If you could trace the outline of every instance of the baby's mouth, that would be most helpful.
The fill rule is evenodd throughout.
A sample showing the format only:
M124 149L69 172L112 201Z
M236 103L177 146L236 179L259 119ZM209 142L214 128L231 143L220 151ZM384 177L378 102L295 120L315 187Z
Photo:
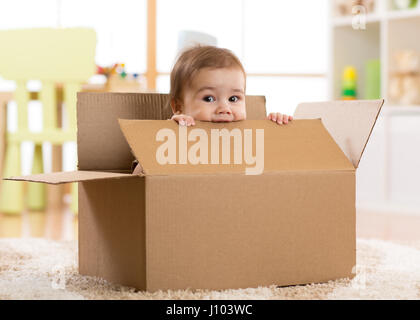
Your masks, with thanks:
M235 118L231 115L218 115L214 117L213 122L232 122L234 119Z

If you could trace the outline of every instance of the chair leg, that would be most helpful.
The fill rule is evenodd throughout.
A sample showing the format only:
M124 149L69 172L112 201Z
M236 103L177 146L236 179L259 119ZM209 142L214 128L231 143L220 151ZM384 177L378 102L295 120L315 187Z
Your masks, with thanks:
M78 183L72 183L71 186L71 210L76 216L78 213Z
M2 191L0 195L0 211L5 213L20 214L24 208L24 184L16 181L3 181L2 186ZM21 175L21 149L20 151L21 144L18 142L12 142L7 142L5 154L4 177L15 176ZM26 88L26 81L16 81L17 85L14 95L18 108L18 130L24 130L28 128L28 119L27 106L29 98Z
M12 181L2 180L2 191L0 194L0 211L4 213L19 214L23 211L24 207L23 202L24 194L24 184L20 182L16 181ZM21 175L21 160L20 143L14 142L10 142L7 146L6 151L6 155L4 173L4 177L17 176Z
M36 183L32 183L28 182L27 199L27 205L28 209L36 211L44 210L46 203L46 189L44 184ZM32 174L43 173L43 161L42 148L42 144L35 144L33 161L32 170Z
M77 96L77 92L81 90L81 85L78 83L66 83L64 87L64 105L67 112L68 117L69 129L76 131L77 124L76 114ZM71 183L71 211L76 215L78 211L78 183Z

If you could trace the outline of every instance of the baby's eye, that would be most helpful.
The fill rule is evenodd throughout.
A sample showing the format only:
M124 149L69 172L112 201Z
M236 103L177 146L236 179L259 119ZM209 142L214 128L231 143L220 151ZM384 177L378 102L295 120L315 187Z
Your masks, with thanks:
M236 102L240 99L239 98L238 96L233 96L229 98L229 101L232 102Z
M215 100L216 99L212 96L207 96L203 98L204 101L209 102L214 102Z

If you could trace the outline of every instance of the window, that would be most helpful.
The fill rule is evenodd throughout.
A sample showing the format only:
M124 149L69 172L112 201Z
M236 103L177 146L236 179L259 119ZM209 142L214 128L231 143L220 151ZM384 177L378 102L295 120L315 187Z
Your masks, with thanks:
M147 12L146 8L147 0L91 0L87 1L81 0L44 0L40 1L26 0L9 0L0 2L0 29L30 28L45 27L90 27L95 29L97 35L96 64L107 66L117 62L124 63L128 72L133 73L144 73L146 69L146 52Z
M248 74L247 83L247 94L265 95L267 99L267 112L293 113L298 102L327 100L327 52L328 48L327 37L327 0L313 1L309 0L293 1L263 0L235 0L231 1L185 0L178 1L164 0L157 0L157 67L159 74L156 88L161 92L169 92L169 74L177 52L178 33L182 30L191 30L211 34L217 38L218 46L229 48L241 59Z
M239 57L242 56L242 40L241 36L242 28L242 0L231 0L227 1L223 0L179 0L175 1L171 0L157 0L157 71L167 73L170 71L177 53L178 35L179 31L184 30L190 30L207 33L216 37L218 41L218 46L226 47L234 51Z
M146 45L147 19L146 0L91 0L87 1L83 0L63 0L59 11L60 17L60 23L62 27L90 27L94 28L97 34L96 63L103 66L108 66L114 63L125 63L126 70L131 73L144 73L146 70Z
M0 29L34 28L41 27L57 27L57 16L58 2L55 0L45 0L41 2L30 0L4 0L0 2Z

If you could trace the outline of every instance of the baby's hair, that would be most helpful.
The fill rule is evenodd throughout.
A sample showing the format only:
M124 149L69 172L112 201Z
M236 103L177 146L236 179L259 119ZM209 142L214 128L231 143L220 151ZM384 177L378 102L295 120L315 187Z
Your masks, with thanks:
M204 68L212 68L216 69L221 68L239 68L245 75L245 71L243 66L239 59L228 49L211 46L196 45L181 52L170 74L170 83L169 104L172 101L177 102L182 100L183 88L189 84L198 71ZM177 112L178 110L178 104L176 103Z

